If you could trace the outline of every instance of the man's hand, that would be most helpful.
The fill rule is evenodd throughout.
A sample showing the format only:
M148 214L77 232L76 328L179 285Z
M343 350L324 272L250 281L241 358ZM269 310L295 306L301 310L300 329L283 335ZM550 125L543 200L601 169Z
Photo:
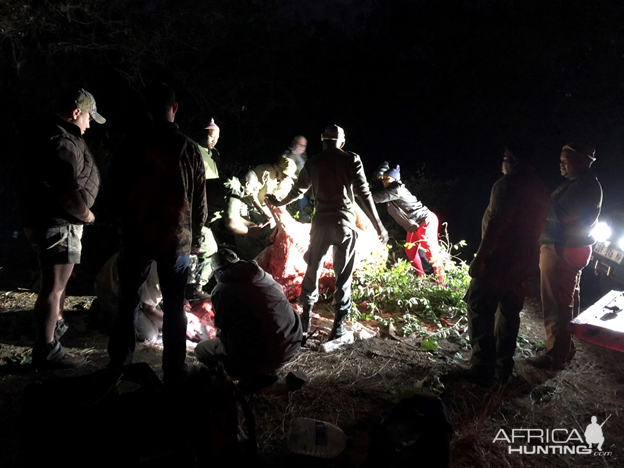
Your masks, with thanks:
M280 206L280 201L276 198L274 194L267 194L264 200L274 206Z
M389 240L389 236L387 231L386 229L382 227L381 231L377 234L379 234L379 238L382 243L382 244L386 245L387 244Z
M482 276L485 270L485 261L478 256L474 258L469 267L469 274L471 278L478 278Z
M255 225L253 226L249 226L247 235L249 235L252 239L256 239L262 235L263 231L263 226L259 226Z

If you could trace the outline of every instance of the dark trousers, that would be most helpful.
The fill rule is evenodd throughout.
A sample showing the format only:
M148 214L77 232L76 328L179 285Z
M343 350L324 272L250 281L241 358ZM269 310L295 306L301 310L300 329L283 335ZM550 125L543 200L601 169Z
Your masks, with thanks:
M163 325L163 372L165 381L181 379L185 373L186 343L186 315L184 311L184 296L189 270L189 255L161 257L144 252L135 247L131 248L122 246L118 263L119 275L119 297L118 312L114 322L108 346L111 367L116 368L131 363L136 343L135 333L137 318L136 311L140 301L140 288L148 275L152 261L156 261L163 301L164 320Z
M356 244L357 234L353 229L338 224L330 226L316 226L312 223L309 249L305 256L308 266L302 284L302 290L300 298L300 302L304 307L311 306L318 301L318 284L323 265L323 259L330 247L333 247L333 267L336 283L332 306L337 318L347 315L351 306L351 294L352 276L355 264Z
M486 372L494 372L495 368L500 375L510 375L514 365L513 356L515 351L520 322L520 315L528 289L528 275L522 275L514 277L502 269L491 268L481 277L472 279L466 297L470 340L472 347L471 361L473 368Z

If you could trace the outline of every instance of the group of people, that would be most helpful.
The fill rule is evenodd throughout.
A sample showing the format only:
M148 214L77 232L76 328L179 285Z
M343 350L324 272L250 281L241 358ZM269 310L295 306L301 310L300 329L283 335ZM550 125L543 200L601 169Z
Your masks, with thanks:
M582 270L589 262L594 241L591 233L598 220L602 203L602 187L590 168L595 159L595 148L582 142L563 145L560 156L560 173L566 180L551 195L531 164L534 156L530 150L521 146L508 145L504 153L502 167L503 176L493 186L489 203L482 220L482 240L469 270L472 279L466 297L472 351L470 368L465 370L464 377L476 383L488 384L494 381L506 382L512 374L520 317L528 287L529 278L539 264L542 306L546 336L546 352L530 359L529 363L539 368L561 371L576 353L567 324L579 313L580 278Z
M252 381L271 382L281 367L298 351L304 337L310 333L312 310L319 297L318 283L326 253L332 247L335 288L333 299L334 323L328 339L340 338L345 332L345 319L351 308L351 287L357 240L356 203L370 220L382 243L388 243L388 234L378 215L376 204L386 204L389 213L407 233L406 253L418 275L425 276L423 261L431 264L438 284L444 285L436 215L424 205L402 184L399 166L380 165L374 181L368 181L359 155L343 150L346 140L343 128L331 124L321 134L323 150L311 159L306 156L307 139L298 135L276 163L264 164L231 177L223 177L217 144L221 130L212 119L195 141L183 134L175 122L178 106L173 88L161 82L150 87L144 96L151 123L125 137L112 159L109 172L107 205L119 228L117 312L112 327L108 348L111 370L131 363L136 344L138 312L148 304L146 316L157 316L163 339L163 374L166 385L183 382L187 373L186 356L187 320L184 309L186 299L211 296L219 336L196 345L196 358L205 363L223 362L230 371ZM547 352L534 364L559 369L574 352L566 324L578 309L578 283L581 269L588 263L592 243L589 231L599 213L602 195L599 183L588 170L595 157L591 147L566 144L561 154L561 173L569 180L550 196L521 148L508 147L503 158L503 176L493 187L490 203L483 218L483 239L469 272L473 278L466 296L473 355L469 377L479 379L508 378L513 367L513 355L528 278L539 254L546 330L548 335ZM40 369L81 366L85 358L65 352L59 341L67 328L62 315L66 287L74 265L80 262L83 227L94 222L92 208L101 184L100 172L82 136L92 123L105 124L90 93L81 88L62 95L55 109L40 122L24 185L23 206L25 234L38 255L42 282L35 308L37 336L33 349L33 364ZM312 208L310 243L305 258L308 264L300 294L301 317L292 309L279 284L253 261L260 238L265 240L275 224L269 206L287 206L305 222ZM163 307L159 314L141 292L157 281Z

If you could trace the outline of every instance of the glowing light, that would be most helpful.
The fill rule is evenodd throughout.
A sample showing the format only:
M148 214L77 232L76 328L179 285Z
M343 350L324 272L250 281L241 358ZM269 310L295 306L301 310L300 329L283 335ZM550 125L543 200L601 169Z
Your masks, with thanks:
M591 236L595 238L599 242L603 242L607 241L610 237L612 233L611 228L604 222L599 222L594 228L591 233Z
M617 245L620 250L624 250L624 237L623 237L621 238L620 238L617 244Z

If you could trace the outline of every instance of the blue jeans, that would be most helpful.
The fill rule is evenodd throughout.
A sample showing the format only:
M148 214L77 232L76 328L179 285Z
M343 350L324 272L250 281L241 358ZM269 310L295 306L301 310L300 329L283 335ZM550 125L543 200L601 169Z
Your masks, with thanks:
M119 276L119 297L118 312L114 322L108 346L111 368L119 368L132 362L136 341L137 307L140 301L140 288L148 275L152 261L157 261L156 265L163 299L163 312L164 316L163 329L163 373L166 382L182 379L185 374L186 344L186 331L187 323L184 308L184 295L189 272L189 255L177 256L159 256L144 252L135 247L124 249L123 242L118 264Z

